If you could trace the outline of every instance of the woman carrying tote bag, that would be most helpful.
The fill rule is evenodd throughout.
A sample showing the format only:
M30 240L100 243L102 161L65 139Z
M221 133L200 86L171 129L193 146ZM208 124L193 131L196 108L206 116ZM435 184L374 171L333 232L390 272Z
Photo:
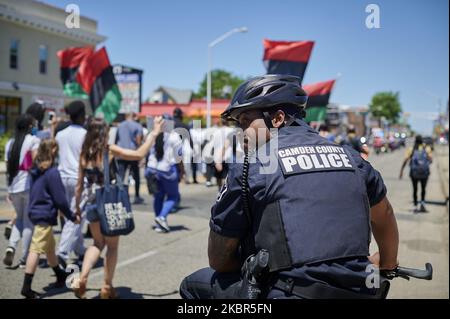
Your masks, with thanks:
M112 205L112 202L123 203L123 194L117 197L107 197L104 192L111 193L111 187L121 187L121 180L117 185L109 185L109 171L105 174L105 168L109 170L110 164L107 160L116 157L128 160L142 160L154 143L156 136L160 133L163 122L161 117L155 118L153 131L147 137L145 142L136 150L124 149L116 145L108 145L109 125L102 119L93 118L88 124L87 131L80 156L80 165L78 181L75 197L77 213L81 213L81 209L86 210L86 217L89 222L89 228L94 240L93 245L87 249L83 262L80 278L75 278L71 285L77 298L85 299L87 280L89 273L97 262L104 247L107 249L106 254L104 283L100 293L102 299L119 298L113 287L112 282L118 255L119 235L105 236L105 231L108 235L115 234L112 228L101 224L100 214L107 214L108 208L103 207L97 208L98 203ZM86 177L88 185L83 185ZM99 195L102 199L96 199ZM114 193L120 193L120 190Z

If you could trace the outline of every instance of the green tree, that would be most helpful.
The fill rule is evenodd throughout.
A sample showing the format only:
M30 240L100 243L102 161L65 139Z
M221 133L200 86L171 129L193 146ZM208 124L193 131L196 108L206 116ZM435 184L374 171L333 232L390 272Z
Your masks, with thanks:
M393 123L397 123L399 118L402 111L401 105L399 99L399 92L379 92L374 95L369 106L371 112L374 117L378 119L381 127L381 119L384 117L388 122Z
M216 69L211 72L211 83L212 81L211 95L213 99L224 98L229 99L235 91L240 84L245 81L245 79L234 75L224 70ZM207 94L207 74L205 76L201 83L198 91L194 93L194 98L201 99L206 98Z

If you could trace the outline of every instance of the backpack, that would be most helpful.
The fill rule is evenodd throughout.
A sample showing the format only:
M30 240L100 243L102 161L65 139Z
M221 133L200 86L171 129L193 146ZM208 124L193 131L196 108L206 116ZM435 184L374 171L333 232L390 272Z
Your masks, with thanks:
M412 156L411 155L410 168L410 176L415 179L425 179L429 176L430 172L429 168L430 164L430 162L428 158L427 153L425 149L421 150L414 150Z

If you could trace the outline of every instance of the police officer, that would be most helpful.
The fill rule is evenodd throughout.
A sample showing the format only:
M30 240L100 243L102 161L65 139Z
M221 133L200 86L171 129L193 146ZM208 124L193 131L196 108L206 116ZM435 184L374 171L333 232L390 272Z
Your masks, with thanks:
M261 298L384 298L387 289L377 289L367 284L369 275L373 275L374 263L381 269L393 269L397 267L398 231L392 208L386 196L386 188L379 173L355 151L349 147L333 144L322 137L302 120L307 97L296 76L285 75L266 75L248 80L239 87L230 104L222 116L237 121L244 134L244 148L248 157L243 164L231 164L229 173L211 213L208 252L210 267L199 270L184 279L180 287L180 293L183 298L245 298L240 289L243 283L241 268L247 256L266 249L269 254L267 273L261 280ZM372 231L380 252L369 257L369 246ZM275 167L261 155L271 153L275 161Z

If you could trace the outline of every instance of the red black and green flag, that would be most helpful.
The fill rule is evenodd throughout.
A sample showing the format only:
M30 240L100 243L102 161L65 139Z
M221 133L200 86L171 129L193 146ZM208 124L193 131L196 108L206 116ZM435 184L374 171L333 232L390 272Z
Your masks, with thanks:
M90 103L95 115L103 117L110 124L116 117L119 111L121 104L121 95L105 48L103 47L82 61L77 74L77 81L81 86L89 95Z
M268 74L288 74L300 77L300 83L303 79L307 65L314 45L314 41L273 41L264 39L264 55L263 60Z
M335 80L330 80L328 81L320 82L308 85L303 86L304 90L308 93L308 98L306 110L307 114L305 120L307 122L313 122L311 121L321 122L325 121L327 112L327 105L328 105L331 92L335 83Z
M86 98L88 97L85 91L84 91L76 80L76 75L79 67L82 61L87 57L93 54L94 51L92 47L74 47L63 50L58 51L57 54L60 60L60 77L63 85L64 93L67 97L82 98Z
M330 80L328 81L320 82L303 86L304 90L308 93L308 98L307 107L327 106L328 105L331 92L335 83L335 80Z

